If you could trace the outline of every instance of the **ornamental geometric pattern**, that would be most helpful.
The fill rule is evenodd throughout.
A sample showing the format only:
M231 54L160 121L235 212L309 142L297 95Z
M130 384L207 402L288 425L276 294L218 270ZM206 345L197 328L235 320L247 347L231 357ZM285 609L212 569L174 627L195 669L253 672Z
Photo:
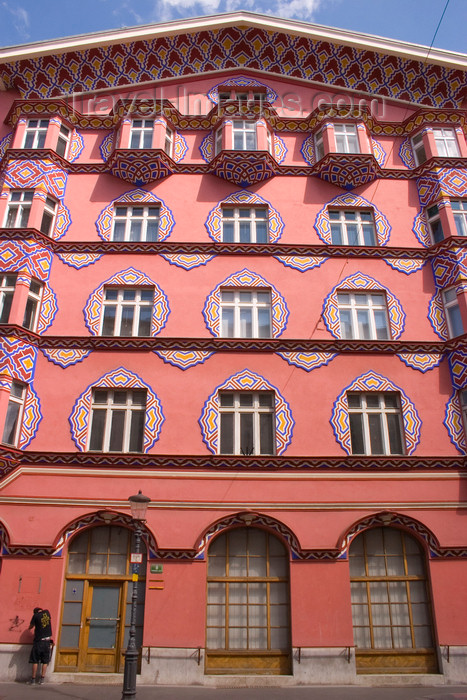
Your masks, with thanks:
M311 353L301 352L278 352L276 354L285 360L291 365L309 372L320 367L325 366L332 360L337 357L337 353L327 353L325 352L321 353L315 352Z
M385 287L376 280L361 273L356 273L338 283L324 301L322 314L327 328L335 338L341 338L341 334L338 302L337 297L339 291L354 290L376 290L385 292L386 296L387 308L390 326L390 336L392 340L397 340L404 330L405 314L400 303L394 295Z
M71 215L69 209L62 203L60 203L57 208L57 214L55 219L55 223L52 231L51 236L54 240L58 240L63 237L66 232L71 224Z
M42 417L39 398L33 388L32 383L30 383L27 388L21 428L18 443L18 449L25 449L29 444L36 434L39 424L42 419Z
M300 150L300 152L306 163L311 166L315 165L316 161L315 148L314 135L310 135L304 140Z
M278 164L281 164L284 160L286 156L288 150L282 138L273 133L274 153L274 157Z
M442 197L465 197L467 192L467 172L463 170L454 168L435 168L435 169L417 179L418 192L421 206L426 206Z
M372 136L371 141L372 151L374 156L380 167L384 167L387 158L387 154L380 143L376 138Z
M248 87L261 87L266 88L266 101L272 105L278 98L278 94L273 89L258 81L249 77L238 76L230 79L227 79L211 88L207 94L208 99L215 104L218 104L219 100L219 89L225 86Z
M453 387L456 389L464 389L467 385L467 351L461 349L457 349L449 354L448 358L452 381Z
M231 26L218 29L177 33L148 40L127 41L83 50L68 51L64 54L38 56L2 65L1 74L7 89L16 88L25 99L54 97L136 84L211 72L227 67L242 70L252 69L305 81L345 88L428 106L455 108L461 106L465 87L464 72L460 70L415 60L313 38L290 32L276 32L261 26Z
M199 147L200 152L203 159L208 163L212 160L214 153L214 144L213 133L211 132L204 137Z
M12 141L13 132L11 132L5 136L1 139L0 140L0 159L2 159L10 145L11 139Z
M64 197L67 180L67 173L53 162L47 159L43 159L39 161L27 160L10 160L7 165L4 183L11 188L42 188L60 200Z
M82 136L74 129L72 137L70 141L69 149L67 158L69 162L73 162L77 160L84 148L84 142Z
M206 264L217 256L213 255L197 254L161 254L161 257L171 264L183 268L181 269L189 270Z
M194 351L186 351L177 350L173 351L154 351L155 354L161 358L164 362L184 370L188 369L198 364L202 364L210 357L214 354L214 352Z
M372 371L370 371L357 378L343 390L334 403L330 421L337 441L348 454L352 454L351 449L351 440L348 414L347 393L356 391L363 392L398 392L400 396L404 430L405 454L411 455L418 445L420 438L421 421L414 406L402 389L386 378Z
M374 157L367 154L361 154L360 156L341 154L330 154L320 161L316 173L321 179L347 191L368 184L377 178L379 170L375 161Z
M49 287L48 283L44 283L41 303L36 332L39 334L43 333L52 323L58 310L57 298L53 290Z
M138 376L122 367L107 373L89 385L85 391L80 395L75 403L69 419L72 438L78 450L85 451L91 411L92 394L93 388L141 388L146 389L147 395L143 442L143 452L147 452L154 444L159 436L164 417L159 399L149 386Z
M244 151L222 150L215 158L212 162L210 172L214 175L234 184L240 187L246 187L260 183L274 176L277 170L277 164L275 159L269 152L261 151Z
M150 182L163 179L169 176L174 172L173 165L173 161L164 151L158 150L152 150L146 151L142 149L131 150L121 149L115 149L107 162L109 172L114 176L131 183L139 187Z
M8 337L4 337L0 339L0 374L28 383L33 380L38 351L34 346L23 341Z
M404 165L408 168L413 169L416 167L415 159L414 159L412 146L411 145L411 141L408 136L401 144L399 151L399 156Z
M246 190L242 190L233 193L222 200L211 210L205 223L205 226L210 237L217 242L222 242L222 222L223 218L222 211L222 207L226 205L251 205L266 205L268 209L268 223L269 243L275 243L280 239L284 227L284 223L280 215L271 205L268 201L258 195Z
M101 157L105 162L109 158L113 150L113 147L115 135L113 131L111 133L104 137L101 144L99 148Z
M438 289L443 289L455 283L463 281L467 279L467 249L463 248L451 248L451 249L440 253L432 259L432 266L435 283Z
M443 359L443 355L439 354L421 353L401 353L396 356L409 367L418 370L423 373L433 369L433 368L438 367Z
M430 235L426 217L425 209L421 209L415 216L413 225L412 229L417 239L422 245L429 248L432 244L431 236Z
M203 314L205 321L207 327L214 336L220 337L220 321L221 289L228 287L258 288L266 288L271 290L272 337L275 338L282 334L286 326L289 313L285 300L279 293L274 286L269 283L262 277L250 271L246 268L230 276L214 288L207 298L203 310Z
M274 258L285 266L302 272L319 267L330 258L326 257L320 256L305 256L293 255L285 256L282 255L278 256L273 256Z
M223 384L219 385L205 402L199 421L203 439L209 450L214 454L218 453L219 432L218 427L219 404L218 393L225 390L234 391L274 391L275 399L275 425L276 455L282 454L291 441L294 424L289 405L274 386L262 377L246 369L227 379Z
M188 150L188 146L185 138L180 134L176 131L174 134L173 153L173 160L177 163L183 160Z
M65 368L83 361L87 356L91 354L92 350L70 349L47 349L43 348L42 351L43 355L51 362L63 368Z
M104 296L104 290L106 286L149 286L154 287L154 303L152 317L151 332L151 336L157 335L165 326L170 309L167 297L157 284L150 279L147 275L131 267L114 275L110 278L102 283L89 297L83 311L86 325L92 335L98 335Z
M88 253L90 254L80 253L57 253L57 257L64 263L76 269L80 269L86 266L93 264L99 260L102 256L102 254L96 254Z
M447 402L445 417L443 422L448 432L451 441L458 451L463 454L467 454L467 445L463 420L462 411L457 391L455 391Z
M26 271L33 277L43 282L45 282L49 277L53 254L41 245L32 240L20 241L0 241L0 269L4 272L10 271L14 272Z
M386 217L371 203L362 197L349 193L339 195L325 205L317 215L314 227L320 239L327 244L331 244L331 226L329 216L329 208L338 207L369 208L373 213L377 238L377 244L384 247L388 242L391 231L391 227Z
M441 292L439 290L431 299L429 303L428 314L428 318L436 334L443 340L448 340L448 330Z
M420 271L424 266L427 262L424 260L408 259L397 258L399 259L391 258L383 258L384 262L392 268L407 275Z
M143 189L134 189L114 199L103 209L96 222L96 226L98 234L103 240L110 241L111 237L114 211L114 205L130 203L145 204L155 204L159 205L159 222L158 241L163 241L170 235L175 223L171 210L165 204L162 199L150 193Z

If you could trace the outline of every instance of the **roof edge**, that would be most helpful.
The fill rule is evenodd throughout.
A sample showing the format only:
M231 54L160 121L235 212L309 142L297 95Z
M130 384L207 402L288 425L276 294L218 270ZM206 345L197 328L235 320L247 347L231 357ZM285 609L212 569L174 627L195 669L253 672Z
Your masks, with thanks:
M172 21L158 24L149 24L91 33L44 41L24 44L0 49L0 63L9 63L45 55L90 49L95 47L148 39L152 39L184 32L207 31L211 29L220 29L231 26L248 26L300 35L313 39L347 44L358 48L397 55L412 60L426 61L458 69L467 69L467 54L440 49L353 31L244 11L218 14Z

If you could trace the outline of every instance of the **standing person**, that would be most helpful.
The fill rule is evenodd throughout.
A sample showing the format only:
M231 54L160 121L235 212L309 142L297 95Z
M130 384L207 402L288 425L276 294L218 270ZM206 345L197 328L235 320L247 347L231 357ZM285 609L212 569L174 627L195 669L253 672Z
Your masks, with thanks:
M30 684L42 684L51 655L51 648L53 644L50 612L37 606L34 610L28 630L34 629L34 635L33 644L29 660L32 665L32 674L31 679L27 682ZM39 663L41 663L41 674L36 682L36 677Z

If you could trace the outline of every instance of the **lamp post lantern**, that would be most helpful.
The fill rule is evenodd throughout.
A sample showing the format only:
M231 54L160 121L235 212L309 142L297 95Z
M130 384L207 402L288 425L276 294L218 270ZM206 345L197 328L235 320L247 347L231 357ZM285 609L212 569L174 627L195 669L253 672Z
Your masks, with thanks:
M136 677L139 651L136 645L136 621L138 594L139 557L135 557L132 576L133 584L131 606L131 612L129 634L127 649L124 653L125 658L124 669L122 700L130 698L136 698ZM145 519L147 507L151 499L145 495L139 490L138 494L129 497L131 511L135 534L135 550L134 554L140 555L142 531L141 526Z

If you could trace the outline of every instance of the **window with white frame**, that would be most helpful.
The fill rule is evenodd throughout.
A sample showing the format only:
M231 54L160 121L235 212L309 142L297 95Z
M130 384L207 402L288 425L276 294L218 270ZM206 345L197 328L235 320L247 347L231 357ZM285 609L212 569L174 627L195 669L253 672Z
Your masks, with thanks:
M271 295L269 290L232 288L228 288L220 291L221 301L220 307L221 315L221 336L231 338L235 337L242 338L271 338Z
M324 132L320 131L314 136L316 159L317 161L323 158L325 154L324 150L323 133Z
M223 145L223 126L220 126L215 133L215 155L219 154L221 152Z
M148 242L154 242L158 240L159 220L160 208L156 205L120 205L116 204L114 211L112 238L113 241Z
M386 295L381 292L370 292L369 293L342 291L337 293L341 334L342 339L374 339L383 340L390 338L387 310Z
M458 236L467 236L467 200L451 200L451 207L456 227L456 232Z
M42 149L44 146L49 124L49 119L28 119L23 142L23 148L30 149Z
M68 148L71 138L71 130L63 124L60 127L59 133L57 141L56 150L57 154L65 158L67 154Z
M433 133L437 151L437 155L441 157L456 157L460 155L457 139L454 129L450 128L433 128Z
M137 119L132 121L130 132L130 140L129 149L151 149L152 145L154 125L154 121L145 119Z
M222 242L227 243L268 243L268 210L264 207L236 207L234 208L222 207Z
M15 290L16 280L16 275L8 274L0 274L0 323L4 324L8 323L10 312Z
M108 336L150 336L154 297L154 289L150 287L105 287L104 292L104 297L102 306L101 335Z
M2 440L2 443L13 446L17 446L19 439L24 408L26 392L26 386L16 381L13 381L10 393Z
M377 455L382 454L404 454L401 418L400 396L394 392L375 393L377 392L364 393L350 392L347 395L348 410L351 440L351 454Z
M254 91L250 90L240 90L233 88L231 89L227 87L222 89L218 94L219 100L219 105L229 101L235 100L241 103L259 102L261 103L267 99L266 91L260 91L256 89Z
M22 326L34 332L36 330L43 290L43 285L39 282L37 280L31 279Z
M222 391L219 395L220 428L219 445L220 454L252 455L275 454L275 432L274 428L275 412L275 402L274 393L265 391L251 392Z
M444 239L444 234L437 204L427 208L427 217L429 229L434 243L438 243Z
M459 306L456 290L453 288L446 290L442 293L448 328L449 336L454 337L464 334L463 323Z
M171 129L167 126L166 128L164 144L164 149L168 156L169 155L172 159L173 155L174 137L174 133L172 129Z
M28 224L31 207L33 199L33 190L12 190L10 193L8 205L6 214L5 227L18 228L26 228Z
M427 159L426 151L424 143L422 134L418 134L411 139L412 149L416 165L420 165L424 163Z
M348 124L336 123L334 126L334 131L336 147L336 151L339 153L360 153L360 148L358 139L357 128L355 124Z
M344 210L339 209L328 211L331 230L331 244L336 245L363 246L376 246L377 242L375 228L375 224L372 211L362 210Z
M92 393L91 418L88 446L88 451L111 452L141 452L143 448L143 439L147 392L142 389L132 389L126 390L95 387Z
M257 149L256 122L243 120L233 120L232 135L233 150L252 151Z
M46 235L50 235L52 233L56 214L57 210L57 204L51 197L46 197L46 200L44 206L40 228L40 231Z

